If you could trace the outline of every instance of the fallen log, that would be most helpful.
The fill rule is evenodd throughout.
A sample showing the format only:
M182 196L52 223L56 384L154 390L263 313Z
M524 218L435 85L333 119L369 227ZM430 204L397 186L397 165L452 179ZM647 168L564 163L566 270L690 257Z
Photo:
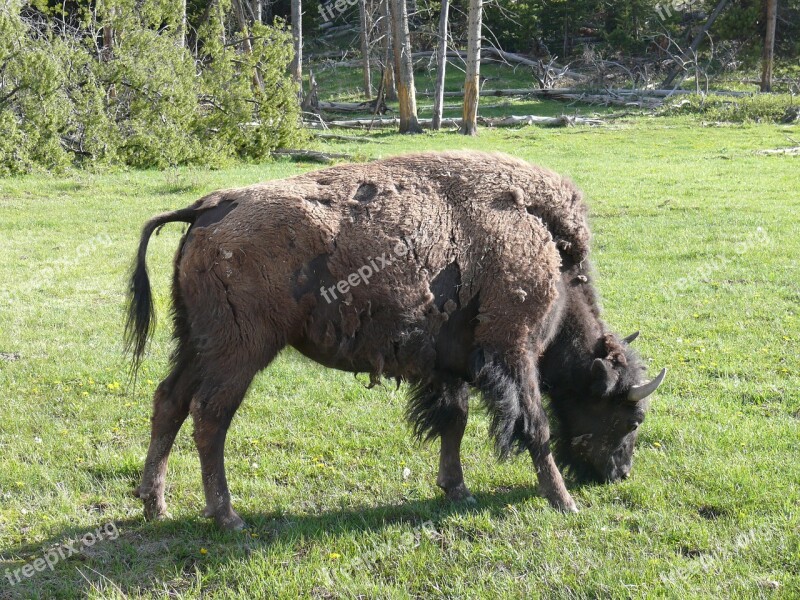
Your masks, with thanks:
M353 102L340 102L318 101L318 109L332 112L365 112L383 114L387 111L386 102L381 102L379 106L376 98L374 100L357 103Z
M554 99L578 101L583 103L622 106L628 107L655 108L663 105L664 99L656 97L624 95L619 96L592 94L560 94L552 96Z
M538 68L541 66L539 61L532 60L516 53L506 52L497 48L488 47L480 49L482 53L494 54L504 61L510 63L515 63Z
M755 153L761 155L781 155L796 156L800 156L800 146L785 148L760 150Z
M331 153L307 150L278 149L280 150L275 150L270 154L277 156L287 156L294 159L306 159L311 161L324 163L326 164L338 159L352 160L352 156L344 153Z
M605 124L601 119L562 115L558 117L546 117L530 115L520 116L515 116L511 116L498 118L478 118L479 123L489 127L504 127L524 125L537 125L551 127L558 127L578 125L589 125L593 126Z
M478 123L486 127L510 127L528 125L534 125L554 127L559 127L577 125L588 125L593 126L605 124L601 119L563 115L559 117L549 117L530 115L523 116L512 116L495 118L479 117ZM324 129L330 127L353 128L359 129L371 127L386 128L399 126L399 119L395 117L371 118L327 121L323 122L308 121L304 124L311 129ZM461 127L461 118L446 118L442 120L442 126ZM422 127L430 127L432 119L428 118L422 118L417 120Z
M509 89L485 89L480 92L481 97L492 96L537 96L558 98L558 96L569 94L587 94L619 96L626 96L664 98L676 95L695 94L695 90L665 90L661 89L645 90L622 88L612 89L550 88L546 89L534 88L513 88ZM739 97L753 95L753 92L726 91L712 91L713 94L734 96ZM444 91L445 97L463 97L463 91ZM434 93L426 91L417 91L417 97L432 97Z
M314 133L315 137L322 139L327 139L345 141L349 141L382 144L386 144L387 142L363 135L354 135L350 136L346 135L323 133Z

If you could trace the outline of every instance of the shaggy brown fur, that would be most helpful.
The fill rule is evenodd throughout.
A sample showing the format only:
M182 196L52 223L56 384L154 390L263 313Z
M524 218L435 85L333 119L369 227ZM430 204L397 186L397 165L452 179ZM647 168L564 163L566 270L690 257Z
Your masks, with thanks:
M133 277L128 339L138 366L152 325L152 303L144 260L148 239L155 229L173 220L192 223L176 254L173 294L176 347L172 372L156 391L151 443L142 484L137 490L149 518L164 514L163 490L167 456L180 425L191 410L207 499L206 513L224 527L243 526L232 508L224 472L223 451L226 430L252 379L288 344L325 366L413 382L417 390L408 412L419 433L443 438L439 482L452 498L468 497L457 454L466 419L466 381L479 388L492 415L492 427L501 455L515 446L531 451L543 492L557 508L576 510L549 452L549 434L538 391L537 359L557 330L555 316L562 259L578 265L587 257L590 239L585 207L575 186L561 176L499 153L450 152L408 155L370 163L339 166L287 179L212 193L188 208L156 217L145 225Z
M475 332L477 344L522 353L555 298L553 285L560 263L550 230L579 263L588 253L589 233L579 192L567 179L507 156L476 153L445 153L404 156L369 164L346 165L245 188L216 192L194 204L195 213L205 213L188 234L180 264L181 285L191 297L193 291L218 294L219 304L206 295L204 301L231 308L226 338L213 337L217 345L256 353L263 345L265 334L275 347L297 342L323 363L334 367L414 380L427 372L434 354L430 341L447 317L447 312L436 308L431 287L433 279L449 265L456 264L461 281L455 303L464 306L480 292L480 323ZM380 256L397 261L374 274L367 285L353 286L342 302L321 304L318 280L333 286L372 262L381 268ZM236 323L235 307L256 301L263 322ZM430 339L402 342L410 324L421 328ZM301 328L303 340L288 339ZM269 265L269 274L253 272Z

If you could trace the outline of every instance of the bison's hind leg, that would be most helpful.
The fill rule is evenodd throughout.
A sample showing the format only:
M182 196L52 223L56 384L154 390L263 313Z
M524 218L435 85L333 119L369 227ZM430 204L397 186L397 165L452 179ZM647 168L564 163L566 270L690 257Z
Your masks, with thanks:
M417 385L413 388L407 409L407 417L417 438L429 441L439 437L441 441L439 468L437 484L445 493L448 500L474 502L474 498L465 484L460 456L460 448L468 418L468 407L469 389L465 381L454 379L436 379L436 380Z
M241 403L254 374L234 374L228 381L211 379L206 379L192 402L191 410L194 421L194 437L200 458L202 478L206 502L203 515L214 519L220 528L231 530L243 529L245 523L233 509L225 472L224 459L224 447L228 429L235 413Z
M163 518L166 514L166 506L164 494L168 458L177 433L188 415L190 402L197 385L196 375L192 367L185 361L178 358L172 371L158 386L154 395L153 410L151 421L151 438L141 484L133 491L134 495L143 501L145 518L149 520Z

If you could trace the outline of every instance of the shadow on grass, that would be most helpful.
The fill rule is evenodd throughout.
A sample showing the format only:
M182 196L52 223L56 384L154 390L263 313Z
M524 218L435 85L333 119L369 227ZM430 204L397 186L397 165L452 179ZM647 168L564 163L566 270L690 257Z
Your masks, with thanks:
M79 598L99 589L114 590L120 594L136 596L149 591L160 593L179 593L188 589L201 573L209 571L218 572L227 565L244 561L254 552L273 546L287 547L306 546L309 541L334 540L341 535L379 532L394 525L403 524L416 530L428 522L437 524L450 515L472 513L489 515L494 518L503 518L508 506L538 496L537 488L531 485L475 494L477 504L451 503L440 497L381 506L357 507L327 511L320 514L264 513L241 513L249 528L241 532L221 532L210 521L199 516L147 522L141 517L112 521L119 537L99 541L89 547L79 542L87 532L86 526L63 527L43 541L5 549L0 556L0 599L38 597ZM52 570L45 569L10 585L16 571L42 557L53 547L67 547L69 540L78 540L72 545L78 552L57 561ZM97 527L105 523L100 516Z

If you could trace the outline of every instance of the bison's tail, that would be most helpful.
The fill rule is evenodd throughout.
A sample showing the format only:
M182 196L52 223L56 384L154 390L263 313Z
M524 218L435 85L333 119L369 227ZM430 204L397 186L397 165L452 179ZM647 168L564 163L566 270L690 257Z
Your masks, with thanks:
M132 373L134 377L140 365L149 337L153 330L155 323L152 293L146 265L146 255L149 239L154 232L166 223L175 222L193 223L196 217L196 211L194 206L162 214L150 219L143 227L137 254L130 281L128 311L124 334L125 350L132 355Z

